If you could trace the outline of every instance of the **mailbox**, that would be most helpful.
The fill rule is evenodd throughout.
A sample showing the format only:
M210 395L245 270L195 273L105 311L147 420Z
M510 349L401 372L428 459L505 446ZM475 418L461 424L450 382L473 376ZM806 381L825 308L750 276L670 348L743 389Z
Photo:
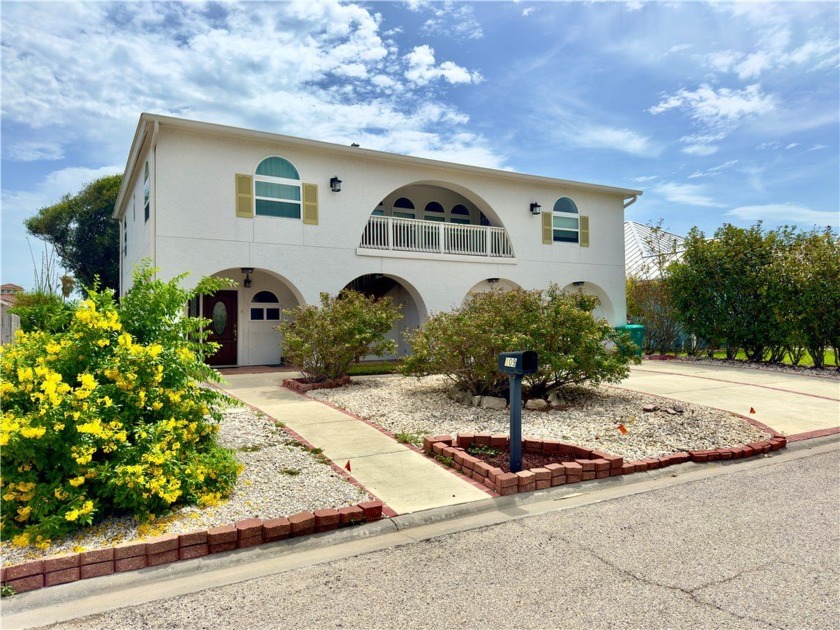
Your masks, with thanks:
M500 371L509 375L520 375L531 374L537 371L538 364L538 359L536 351L519 351L517 352L508 352L500 353L498 359L498 366Z

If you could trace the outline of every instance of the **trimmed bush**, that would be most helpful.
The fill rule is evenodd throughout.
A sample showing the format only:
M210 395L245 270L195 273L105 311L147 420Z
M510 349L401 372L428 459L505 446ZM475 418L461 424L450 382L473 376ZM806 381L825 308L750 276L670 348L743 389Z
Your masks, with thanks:
M493 291L475 295L461 308L437 314L428 319L422 328L407 335L414 352L404 360L402 372L409 375L445 374L459 386L475 395L505 395L509 379L498 371L498 354L505 351L532 350L537 351L540 366L538 372L524 378L524 397L543 397L551 389L587 382L596 386L602 382L617 382L627 376L634 346L626 333L615 331L605 320L593 318L592 313L598 298L580 293L563 293L554 284L546 291Z
M230 452L215 445L221 404L229 401L222 393L202 385L202 381L219 381L218 374L203 363L204 354L215 350L215 344L203 344L205 322L183 316L184 306L192 296L217 290L226 283L217 279L204 279L192 292L179 288L180 277L166 283L153 279L153 270L143 265L135 274L134 287L118 308L109 290L89 289L89 297L75 307L67 331L19 332L15 345L3 347L0 359L0 399L2 406L0 441L4 454L0 491L2 499L2 537L21 545L49 546L49 540L111 515L132 514L142 519L166 512L178 504L212 504L231 492L240 467Z
M345 290L337 298L322 292L320 307L312 305L296 307L283 312L290 319L282 322L277 328L283 335L282 347L286 361L298 367L306 376L308 382L320 382L337 379L347 375L351 364L358 358L369 355L381 355L396 352L396 341L386 340L385 336L402 316L398 308L393 305L390 298L376 299L351 290Z

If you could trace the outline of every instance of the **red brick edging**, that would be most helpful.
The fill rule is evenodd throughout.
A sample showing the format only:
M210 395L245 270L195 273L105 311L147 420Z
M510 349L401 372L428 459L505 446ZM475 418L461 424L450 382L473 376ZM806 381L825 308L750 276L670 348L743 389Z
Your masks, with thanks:
M282 386L301 394L317 389L330 389L340 387L350 383L350 376L344 376L337 379L314 383L310 383L303 379L290 378L282 380Z
M241 520L233 524L182 534L163 535L144 542L128 542L115 547L50 557L0 569L0 583L13 588L18 593L79 580L139 569L267 543L287 538L332 530L342 527L380 520L383 515L383 503L379 500L363 502L353 506L300 512L287 518L263 519L253 518Z
M547 455L561 455L574 457L576 461L554 463L516 473L507 473L486 463L465 451L470 447L481 446L507 450L509 446L509 437L505 435L475 434L459 434L454 438L449 435L432 436L424 438L423 450L428 455L445 462L457 471L473 479L502 496L545 489L556 486L656 469L689 461L698 462L738 459L775 451L785 447L787 442L784 436L776 435L764 441L728 448L673 453L666 456L625 463L622 457L553 440L523 439L523 452Z

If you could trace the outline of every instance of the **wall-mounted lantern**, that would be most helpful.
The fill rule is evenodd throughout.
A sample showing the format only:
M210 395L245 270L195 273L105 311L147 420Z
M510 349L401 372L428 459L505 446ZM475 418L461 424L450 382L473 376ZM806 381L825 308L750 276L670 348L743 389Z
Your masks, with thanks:
M541 214L541 205L536 202L532 202L530 205L530 211L532 215L537 215Z
M342 180L335 176L330 179L330 185L331 191L336 193L341 191Z
M240 269L241 273L245 274L245 278L243 282L243 287L247 288L251 287L252 283L250 276L250 274L254 272L254 268L250 267L243 267Z
M487 281L490 284L496 284L501 280L498 278L488 278Z

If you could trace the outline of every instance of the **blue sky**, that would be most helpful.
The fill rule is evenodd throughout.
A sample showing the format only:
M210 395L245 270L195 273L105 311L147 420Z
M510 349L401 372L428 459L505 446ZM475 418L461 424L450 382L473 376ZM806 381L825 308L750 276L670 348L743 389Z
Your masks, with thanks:
M762 218L766 225L838 225L840 208L839 156L840 78L838 55L840 7L836 2L730 3L678 2L412 2L196 3L86 3L2 2L2 281L32 286L34 273L22 220L97 177L122 171L139 113L147 111L451 161L644 190L644 194L626 216L640 222L663 220L665 227L682 234L695 224L709 233L725 221L745 227ZM29 238L37 259L42 242Z

